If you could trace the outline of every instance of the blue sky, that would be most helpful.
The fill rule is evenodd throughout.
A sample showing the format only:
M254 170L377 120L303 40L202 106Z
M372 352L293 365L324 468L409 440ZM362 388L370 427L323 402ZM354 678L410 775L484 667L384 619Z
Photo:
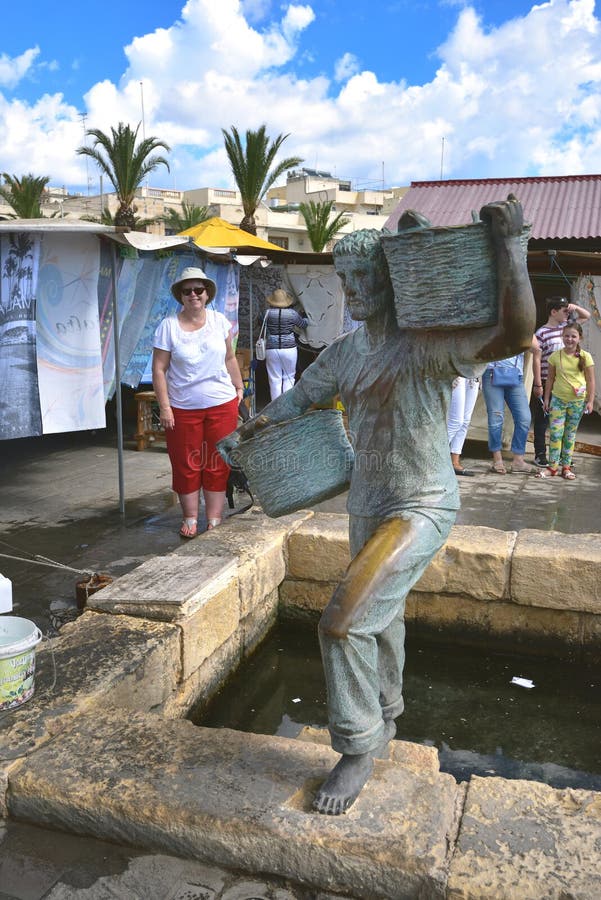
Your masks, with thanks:
M29 0L25 26L22 7L4 3L0 39L0 171L50 175L52 183L85 190L85 163L75 152L83 140L83 123L106 130L121 120L138 123L144 99L145 131L169 142L171 171L155 177L158 186L182 188L232 186L220 128L266 125L270 134L290 133L283 152L304 157L305 164L332 171L362 186L376 183L399 184L439 177L444 139L444 178L600 172L601 129L599 22L593 0L552 0L536 5L518 0L484 0L474 3L397 0L319 0L291 3L262 0L119 0L60 1Z

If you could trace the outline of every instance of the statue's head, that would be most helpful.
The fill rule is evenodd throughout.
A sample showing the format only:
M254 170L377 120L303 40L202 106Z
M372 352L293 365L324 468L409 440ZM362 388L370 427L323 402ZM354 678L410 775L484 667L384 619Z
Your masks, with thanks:
M354 320L362 321L370 318L393 306L393 293L387 264L380 240L381 233L374 229L362 229L347 235L335 244L333 251L335 269L341 280L349 313Z

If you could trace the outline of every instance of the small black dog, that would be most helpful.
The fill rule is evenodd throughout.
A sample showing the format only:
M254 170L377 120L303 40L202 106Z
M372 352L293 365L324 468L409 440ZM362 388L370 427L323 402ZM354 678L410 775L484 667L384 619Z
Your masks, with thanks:
M235 509L234 496L234 492L243 493L247 493L250 498L250 503L238 512L244 512L253 505L254 499L246 476L242 469L238 468L232 468L230 472L226 489L226 495L228 502L229 509Z
M254 500L247 477L241 468L231 468L226 489L226 495L230 509L235 509L234 496L234 492L243 493L247 493L250 498L250 503L236 512L246 512L253 504ZM250 416L248 409L245 403L241 401L239 405L239 417L244 422L248 420Z

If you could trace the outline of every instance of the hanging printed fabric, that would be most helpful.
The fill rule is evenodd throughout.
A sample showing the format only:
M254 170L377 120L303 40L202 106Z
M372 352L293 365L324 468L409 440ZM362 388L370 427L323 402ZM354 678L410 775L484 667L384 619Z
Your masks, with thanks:
M118 326L120 336L124 322L129 314L134 300L138 275L143 265L143 260L139 258L132 258L128 257L121 260L119 275L117 280L118 314L119 319ZM115 352L113 312L111 308L110 316L111 318L106 337L106 343L103 349L103 370L104 392L105 402L113 397L115 390ZM121 361L123 365L123 355L120 351Z
M239 265L232 262L226 264L218 263L207 259L203 265L204 273L216 282L217 288L216 296L211 307L222 313L227 318L231 325L232 342L235 349L237 343L239 331L238 313L239 307Z
M191 251L171 255L164 258L156 258L154 253L144 254L144 264L137 277L134 302L124 327L121 355L122 363L122 383L134 388L138 387L151 357L155 330L162 319L179 311L181 307L171 293L171 285L181 271L188 266L197 265L197 256ZM136 340L132 349L131 340L135 335Z
M60 233L46 233L43 241L38 280L37 305L37 366L43 434L105 427L105 419L97 292L100 256L97 236L88 234L69 235L68 243Z
M2 388L0 399L0 440L40 435L42 427L36 361L36 293L41 239L26 233L15 232L0 236L0 384Z
M123 260L119 253L114 253L114 243L107 239L100 239L100 259L99 276L97 289L102 363L105 401L108 399L107 392L110 387L114 373L113 315L114 311L113 296L113 286L118 282ZM113 264L116 268L113 277ZM109 384L107 389L107 376ZM110 369L112 364L112 373Z

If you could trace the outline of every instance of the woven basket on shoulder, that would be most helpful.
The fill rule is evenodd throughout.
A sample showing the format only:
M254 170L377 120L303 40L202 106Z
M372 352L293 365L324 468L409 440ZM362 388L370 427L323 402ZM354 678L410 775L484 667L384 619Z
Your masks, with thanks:
M334 409L312 411L290 421L272 425L256 433L253 438L242 442L230 451L231 460L243 470L264 511L271 517L278 517L312 505L339 494L348 488L353 464L353 451L345 431L341 411Z
M381 240L387 261L394 293L397 322L401 327L410 329L439 328L459 328L492 325L498 322L496 262L488 223L478 222L469 225L410 229L393 235L382 235ZM530 226L524 228L520 238L525 260Z

